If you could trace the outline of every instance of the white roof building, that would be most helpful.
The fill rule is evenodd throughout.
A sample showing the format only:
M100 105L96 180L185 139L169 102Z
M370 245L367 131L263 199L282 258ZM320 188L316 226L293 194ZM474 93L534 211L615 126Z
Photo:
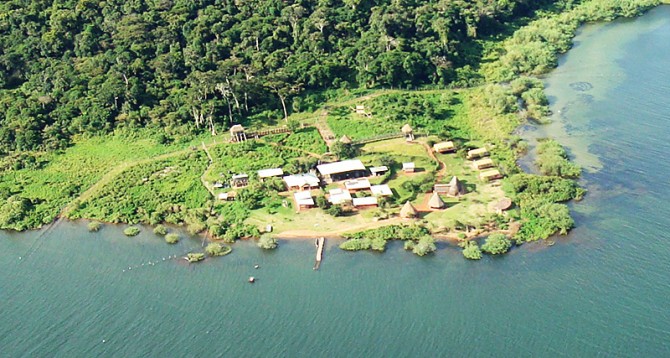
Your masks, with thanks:
M371 185L368 179L364 178L360 179L350 180L344 181L344 185L347 190L359 190L368 189L372 186Z
M259 170L258 173L258 177L261 178L265 178L282 176L284 173L282 169L280 168L273 168L271 169L267 169Z
M413 162L409 162L405 163L402 163L402 169L405 170L414 170L415 168L415 163Z
M377 167L370 167L369 169L372 174L375 175L386 172L389 170L387 166L381 166Z
M362 170L366 170L366 168L361 161L356 159L351 159L353 160L348 160L318 165L317 169L321 175L328 175L353 171Z
M364 197L360 198L353 198L353 205L354 207L367 206L371 206L378 205L377 197Z
M318 187L320 183L319 178L312 174L297 174L283 177L283 180L289 188L298 187L307 187L305 186L314 187Z
M371 193L372 191L373 196L377 197L382 196L391 196L394 194L393 193L389 186L385 184L381 185L375 185L370 187Z
M314 201L311 195L311 192L307 191L301 191L303 192L298 192L294 193L294 198L298 206L314 206Z
M329 201L334 205L346 203L352 201L352 197L349 191L341 189L337 188L339 189L333 189L329 191Z

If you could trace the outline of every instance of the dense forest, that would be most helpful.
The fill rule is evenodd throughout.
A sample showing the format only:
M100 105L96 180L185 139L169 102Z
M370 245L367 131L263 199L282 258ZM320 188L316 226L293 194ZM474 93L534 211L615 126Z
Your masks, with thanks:
M393 87L408 88L430 85L443 87L460 83L481 60L473 49L474 39L500 32L507 22L532 13L538 7L550 5L556 1L514 0L371 0L131 0L10 0L0 3L0 153L28 150L49 150L66 147L74 134L104 132L119 127L163 127L175 131L216 131L249 117L282 118L289 112L309 108L322 100L325 89ZM573 1L560 1L560 6L569 6Z

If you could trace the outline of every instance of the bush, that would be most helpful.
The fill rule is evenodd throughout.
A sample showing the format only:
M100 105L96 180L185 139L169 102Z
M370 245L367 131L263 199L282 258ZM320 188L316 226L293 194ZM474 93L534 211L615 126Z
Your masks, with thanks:
M127 236L134 236L138 235L141 231L140 229L134 226L131 226L127 228L122 232Z
M345 211L344 210L341 205L333 205L326 209L325 212L334 217L338 217L343 215Z
M465 258L472 260L478 260L482 258L482 253L477 243L473 241L468 241L464 246L462 253Z
M229 246L225 246L218 243L211 243L206 246L205 251L205 252L211 256L223 256L229 254L232 250L233 249Z
M96 232L100 230L102 226L101 222L93 221L87 224L89 232Z
M187 260L191 263L197 262L201 261L205 259L205 254L203 253L188 253L187 256Z
M413 246L412 251L415 254L419 256L423 256L436 251L435 239L430 236L425 236L420 238L417 243Z
M581 172L581 168L575 164L569 161L567 153L563 147L557 142L553 140L545 140L540 143L537 148L538 156L535 162L543 175L550 175L565 178L576 178L580 176Z
M371 248L372 243L370 239L366 238L362 239L350 239L342 243L339 247L344 250L350 251L367 250Z
M178 234L174 233L170 233L166 235L165 236L165 241L169 244L175 244L180 240L180 236Z
M278 246L278 240L271 236L272 235L265 234L260 237L257 246L263 249L269 250L276 249Z
M494 255L506 253L510 249L512 244L510 240L506 236L502 234L492 234L486 239L485 243L481 246L481 250L486 253Z
M413 250L415 245L414 241L405 241L404 245L404 249L407 250Z
M330 204L327 200L324 195L320 195L316 197L315 202L317 206L318 207L324 210L328 209L330 205Z
M385 251L385 246L387 242L385 239L378 237L376 238L371 239L371 249L373 250L382 252Z
M168 232L167 228L165 226L158 224L153 230L154 234L162 236L165 236Z

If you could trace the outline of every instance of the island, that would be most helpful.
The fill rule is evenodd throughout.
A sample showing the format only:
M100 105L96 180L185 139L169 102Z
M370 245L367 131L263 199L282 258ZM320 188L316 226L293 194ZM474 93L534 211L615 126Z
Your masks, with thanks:
M507 252L511 246L566 233L575 225L565 204L586 194L576 181L581 172L558 142L548 139L536 146L536 174L524 173L515 162L529 147L514 131L524 122L546 122L550 112L540 76L556 66L558 54L568 51L577 28L584 23L638 15L661 2L653 0L605 1L516 1L469 4L454 2L402 5L392 2L336 1L332 4L263 2L264 6L166 3L106 7L102 16L91 1L67 8L32 8L19 11L12 0L0 6L18 23L2 36L0 95L2 119L0 135L0 229L32 230L62 219L87 219L110 223L184 226L191 234L204 234L214 243L265 236L261 247L277 248L275 238L341 237L343 250L384 250L387 240L404 240L404 247L421 256L436 250L435 240L457 241L467 259L481 259L481 251L494 255ZM216 255L231 252L227 246L216 246Z

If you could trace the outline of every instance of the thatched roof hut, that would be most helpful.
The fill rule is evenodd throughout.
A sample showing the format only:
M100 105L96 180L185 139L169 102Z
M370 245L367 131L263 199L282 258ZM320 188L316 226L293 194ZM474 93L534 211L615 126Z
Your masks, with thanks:
M400 217L405 218L416 218L418 214L417 210L415 209L409 201L407 201L402 208L400 212Z
M446 195L455 197L457 196L464 195L465 193L465 188L461 181L455 176L453 176L449 184L449 188Z
M413 132L413 131L412 127L408 124L405 124L401 129L401 130L404 134L408 134Z
M509 209L512 205L512 201L510 198L504 197L499 202L495 204L494 208L496 212L501 213L501 212Z
M433 209L442 209L446 207L445 203L442 199L437 192L434 192L429 201L429 207Z
M344 144L351 144L352 142L352 141L347 135L343 135L338 141Z

